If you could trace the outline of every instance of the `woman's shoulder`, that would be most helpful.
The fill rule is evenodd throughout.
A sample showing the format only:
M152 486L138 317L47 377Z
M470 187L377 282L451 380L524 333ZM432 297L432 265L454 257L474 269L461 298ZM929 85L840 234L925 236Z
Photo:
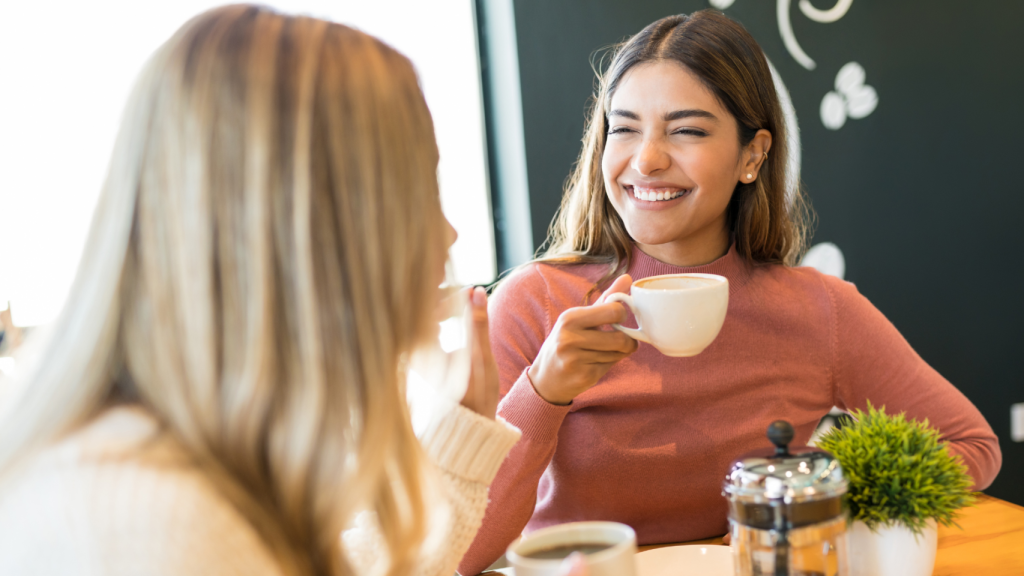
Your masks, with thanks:
M853 283L833 275L822 272L810 266L789 266L778 264L771 264L751 267L751 277L755 285L767 286L773 285L786 290L811 294L832 298L847 298L854 294L858 294L857 288Z
M852 322L875 326L885 319L868 298L860 292L854 283L807 266L768 265L755 267L751 275L754 297L758 301L771 301L773 306L831 323Z
M590 287L601 278L608 269L608 264L592 263L580 264L534 261L515 268L499 281L498 288L509 290L519 289L548 290L577 285Z
M808 290L812 290L826 294L831 302L836 306L857 303L868 303L867 299L860 293L856 285L852 282L831 274L827 274L809 266L789 267L788 269L794 281L803 283Z
M516 269L500 282L493 294L489 307L492 312L493 328L500 332L510 330L510 324L531 332L538 331L537 335L541 336L549 330L559 315L567 309L587 304L588 297L594 290L596 283L608 269L607 264L564 264L541 262L532 262Z
M58 573L62 566L74 566L73 573L87 566L101 568L104 574L146 573L162 575L194 571L230 574L279 574L275 562L253 528L216 488L203 471L192 465L181 446L161 432L157 420L139 408L113 408L56 444L33 456L19 473L4 484L0 493L0 573Z
M513 306L531 303L545 302L555 309L583 305L587 295L608 270L608 264L566 264L534 261L514 269L499 282L494 292L496 303L500 306Z

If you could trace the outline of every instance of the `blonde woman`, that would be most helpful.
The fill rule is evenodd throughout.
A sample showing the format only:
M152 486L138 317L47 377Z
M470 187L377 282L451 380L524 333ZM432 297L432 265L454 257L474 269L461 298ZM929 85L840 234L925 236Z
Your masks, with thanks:
M437 152L431 120L410 61L378 40L342 25L241 5L215 9L188 22L150 59L130 98L76 281L63 314L48 332L30 341L12 400L0 420L0 574L143 574L289 575L412 574L450 576L480 523L491 479L520 432L495 418L497 378L487 342L485 295L472 294L476 335L472 383L465 400L416 439L405 402L403 376L410 353L435 336L440 284L453 232L441 212L436 181Z

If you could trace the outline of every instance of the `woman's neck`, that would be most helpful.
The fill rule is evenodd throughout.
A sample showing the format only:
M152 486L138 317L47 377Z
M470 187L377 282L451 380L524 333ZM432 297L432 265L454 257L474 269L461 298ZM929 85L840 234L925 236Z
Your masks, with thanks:
M637 243L638 248L646 254L664 263L679 267L693 267L707 264L720 258L728 252L731 243L729 231L725 226L715 226L692 235L688 237L663 244L654 245Z

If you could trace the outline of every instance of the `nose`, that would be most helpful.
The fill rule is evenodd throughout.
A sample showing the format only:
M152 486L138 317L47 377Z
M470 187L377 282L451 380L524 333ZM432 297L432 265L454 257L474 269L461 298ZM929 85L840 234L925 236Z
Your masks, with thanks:
M647 138L640 144L640 148L633 158L632 164L632 168L642 175L648 176L667 169L671 161L669 156L662 147L662 143L657 138Z
M446 217L442 215L442 219L444 222L445 234L446 246L449 248L455 243L458 237L458 233L454 227Z

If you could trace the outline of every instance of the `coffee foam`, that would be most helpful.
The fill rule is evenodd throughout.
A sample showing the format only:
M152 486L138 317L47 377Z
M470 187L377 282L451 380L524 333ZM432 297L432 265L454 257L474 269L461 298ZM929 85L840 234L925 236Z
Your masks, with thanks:
M709 278L697 276L680 276L682 277L658 278L653 278L637 282L636 286L643 289L654 290L686 290L702 288L721 284L721 281Z

